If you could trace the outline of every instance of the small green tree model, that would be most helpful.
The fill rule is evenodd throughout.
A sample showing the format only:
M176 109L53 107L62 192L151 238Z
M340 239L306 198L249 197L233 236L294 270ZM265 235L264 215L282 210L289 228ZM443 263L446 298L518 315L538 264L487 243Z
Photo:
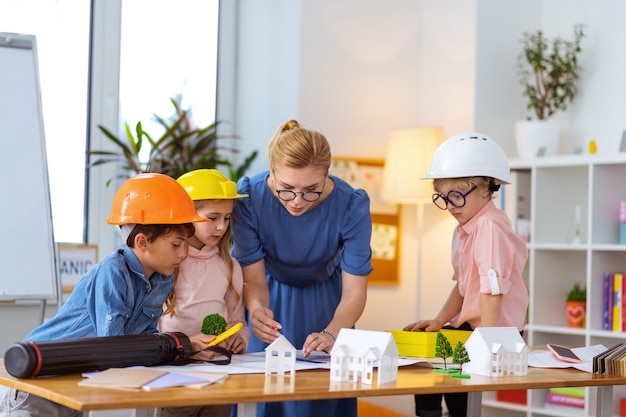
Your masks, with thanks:
M463 343L459 341L454 349L453 356L453 363L459 364L459 373L452 375L452 377L459 378L470 378L470 374L462 374L462 365L470 361L468 353Z
M206 316L203 321L201 332L205 334L212 335L216 336L226 331L227 323L224 317L219 314L215 313Z
M444 371L447 371L447 360L453 353L452 348L446 336L442 332L438 332L436 339L436 351L435 356L443 359L444 363Z

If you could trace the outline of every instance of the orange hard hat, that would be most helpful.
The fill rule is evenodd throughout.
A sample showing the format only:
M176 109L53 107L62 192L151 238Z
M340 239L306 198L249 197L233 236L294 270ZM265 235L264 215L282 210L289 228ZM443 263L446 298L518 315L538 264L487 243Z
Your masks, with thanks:
M195 222L205 222L210 220L198 215L193 202L183 187L175 180L167 175L156 173L142 173L129 178L120 186L113 200L110 214L107 220L108 224L122 225L127 224L179 224Z

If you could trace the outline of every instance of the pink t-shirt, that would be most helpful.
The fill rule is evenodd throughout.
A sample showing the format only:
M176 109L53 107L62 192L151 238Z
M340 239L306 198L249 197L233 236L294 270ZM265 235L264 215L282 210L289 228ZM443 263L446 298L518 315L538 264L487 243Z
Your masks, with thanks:
M469 221L464 225L458 225L455 230L452 244L453 280L458 281L459 294L464 298L461 310L450 322L455 328L467 321L473 328L480 326L481 316L481 294L503 294L500 327L515 327L521 331L525 326L528 301L528 291L522 278L522 273L528 257L528 250L526 244L512 229L506 213L498 209L491 200Z
M227 320L227 329L239 322L245 324L239 332L247 345L250 335L244 316L244 307L242 295L243 285L243 276L241 267L237 260L233 259L233 285L239 294L239 300L228 288L228 268L218 253L217 247L205 246L200 250L190 246L188 256L181 264L180 270L175 287L176 294L175 305L175 313L173 317L168 314L162 316L159 322L159 331L164 332L176 331L191 335L200 333L204 317L210 314L217 313L221 315Z

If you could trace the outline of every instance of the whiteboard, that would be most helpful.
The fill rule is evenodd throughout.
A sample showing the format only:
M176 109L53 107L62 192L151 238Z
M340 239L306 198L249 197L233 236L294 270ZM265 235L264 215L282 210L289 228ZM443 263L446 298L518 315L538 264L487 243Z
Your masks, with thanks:
M58 277L56 265L56 250L54 244L41 99L35 35L22 35L0 32L0 148L1 152L0 167L0 220L1 224L0 257L2 271L0 281L0 300L33 299L57 299L58 289Z

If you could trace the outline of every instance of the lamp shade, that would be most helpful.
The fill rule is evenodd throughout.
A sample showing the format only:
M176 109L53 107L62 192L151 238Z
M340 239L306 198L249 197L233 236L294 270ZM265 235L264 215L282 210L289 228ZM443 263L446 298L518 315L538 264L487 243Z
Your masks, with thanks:
M402 204L415 204L422 200L429 200L433 192L432 185L432 180L422 180L421 177L427 174L435 151L444 139L444 134L442 129L438 127L417 127L391 131L385 161L381 194L384 201Z

